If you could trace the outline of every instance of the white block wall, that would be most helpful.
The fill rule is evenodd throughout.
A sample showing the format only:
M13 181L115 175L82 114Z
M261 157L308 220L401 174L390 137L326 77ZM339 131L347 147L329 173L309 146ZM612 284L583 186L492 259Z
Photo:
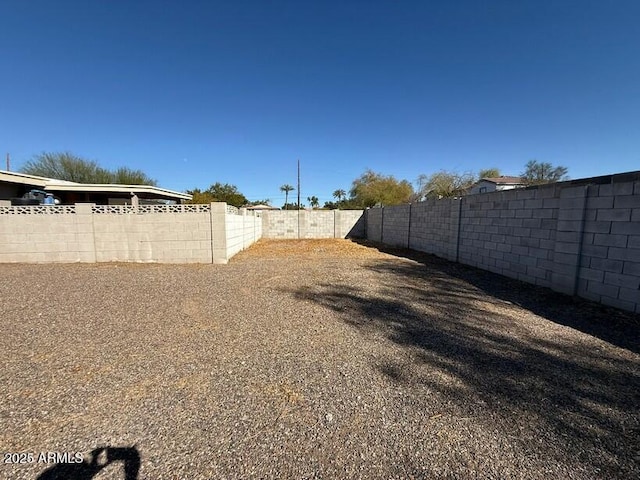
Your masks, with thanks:
M135 212L129 207L116 207L106 212L97 208L93 213L91 204L80 204L62 207L22 207L0 206L0 263L21 262L148 262L171 263L226 263L235 254L258 240L262 233L262 220L251 212L243 211L241 215L229 214L225 203L212 203L209 209L196 209L202 211L183 211L172 213L167 211Z
M553 257L556 244L557 218L559 201L555 187L549 187L533 190L515 190L465 197L461 205L459 233L459 261L463 263L531 283L548 287L552 286L554 267Z
M86 212L51 214L22 214L0 215L0 263L19 262L95 262L93 228L90 211L88 215ZM34 207L9 207L2 207L16 211L26 211ZM41 211L45 211L40 206L35 208ZM61 210L57 209L50 212Z
M241 208L241 213L238 215L228 213L225 215L226 231L226 254L228 260L242 250L247 248L256 241L262 237L262 219L256 215Z
M581 253L578 287L578 295L609 305L628 310L634 310L640 314L640 182L608 185L597 185L590 187Z
M382 225L382 234L383 242L388 245L409 248L409 226L411 205L400 205L384 208L382 214L383 218Z
M367 238L396 246L405 246L469 265L568 294L575 295L626 310L640 313L640 188L639 175L629 174L596 178L587 185L574 185L571 181L531 188L465 196L461 200L445 199L417 203L412 205L367 210Z
M363 210L338 210L286 211L272 210L262 212L263 224L263 236L267 238L284 239L336 238L365 237Z
M97 214L93 216L96 262L149 262L172 263L211 263L211 220L209 211L202 213L155 213L139 215L121 215Z
M411 227L409 248L433 254L453 261L457 261L457 250L459 219L460 200L455 199L445 199L441 200L429 200L411 205Z

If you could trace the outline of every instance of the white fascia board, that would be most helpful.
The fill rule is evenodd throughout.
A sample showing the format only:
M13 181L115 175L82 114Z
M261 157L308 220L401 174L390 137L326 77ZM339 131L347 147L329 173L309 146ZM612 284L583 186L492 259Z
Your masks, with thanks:
M146 185L133 185L111 184L78 184L56 182L47 182L44 190L57 191L74 191L89 192L112 193L120 193L135 194L144 193L159 196L191 200L193 196L188 194Z
M153 195L180 199L191 200L193 196L188 194L146 185L99 184L85 184L63 180L49 178L15 172L0 170L0 182L28 185L41 188L46 191L71 191L115 193L145 193Z
M0 181L10 183L29 185L33 186L44 187L50 179L41 177L18 173L16 172L0 171Z

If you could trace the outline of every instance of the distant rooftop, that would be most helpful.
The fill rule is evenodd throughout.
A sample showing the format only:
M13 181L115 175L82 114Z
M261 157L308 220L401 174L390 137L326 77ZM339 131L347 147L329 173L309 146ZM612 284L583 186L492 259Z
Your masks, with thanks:
M257 204L259 205L255 205L244 207L248 210L279 210L279 208L278 207L274 207L270 205L262 204Z
M19 184L38 188L50 192L73 192L126 194L131 195L135 194L141 197L154 198L163 198L177 200L191 200L192 196L184 193L165 189L154 186L146 185L99 184L86 184L44 177L9 171L0 170L0 182L5 182L11 184Z
M524 184L524 179L520 177L510 176L501 176L499 177L487 177L480 179L486 181L498 184Z

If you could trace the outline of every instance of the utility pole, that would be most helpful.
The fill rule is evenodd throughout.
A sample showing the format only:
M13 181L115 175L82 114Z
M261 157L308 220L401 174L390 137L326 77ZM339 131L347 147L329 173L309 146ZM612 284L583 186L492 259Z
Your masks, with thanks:
M9 171L10 171L10 155L8 152L6 155L6 170Z
M297 163L297 196L298 218L297 217L298 224L298 229L297 227L298 235L298 239L300 239L300 185L300 161L298 158Z

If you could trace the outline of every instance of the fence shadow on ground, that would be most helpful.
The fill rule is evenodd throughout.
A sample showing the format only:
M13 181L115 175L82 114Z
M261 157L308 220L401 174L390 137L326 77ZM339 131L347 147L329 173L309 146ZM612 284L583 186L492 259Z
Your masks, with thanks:
M491 413L487 418L498 418L515 438L531 438L532 443L545 437L548 456L568 455L594 467L610 478L630 478L640 472L638 411L640 386L637 352L638 316L623 314L613 320L616 312L492 274L413 252L378 247L383 251L415 261L394 259L373 261L364 268L376 279L373 286L329 283L298 289L293 292L296 298L317 303L338 313L343 321L354 328L368 341L389 341L406 350L412 360L377 359L372 366L392 381L418 391L430 390L445 396L471 415L478 415L478 408ZM627 350L621 350L587 339L578 333L547 325L544 319L588 333ZM597 323L616 324L610 333ZM527 310L542 318L532 317Z
M72 463L58 464L42 472L37 478L37 480L90 480L95 477L108 466L117 462L122 462L124 475L124 480L137 480L141 462L140 455L136 447L102 447L94 449L90 454L88 459L86 458L80 463Z
M572 297L550 290L479 269L449 261L426 253L400 248L395 248L364 240L353 239L355 242L395 256L415 261L424 266L424 272L419 268L404 268L402 273L421 278L432 278L443 275L458 278L494 298L520 306L552 322L570 327L640 355L640 315L619 310L576 297ZM383 270L398 271L398 265L391 266L378 266Z

